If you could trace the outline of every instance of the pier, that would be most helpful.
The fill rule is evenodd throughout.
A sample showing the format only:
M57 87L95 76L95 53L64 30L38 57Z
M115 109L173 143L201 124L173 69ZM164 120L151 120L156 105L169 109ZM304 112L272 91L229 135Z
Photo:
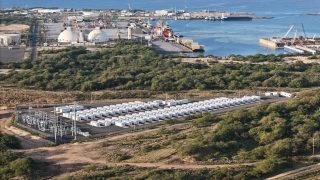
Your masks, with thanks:
M175 53L191 53L192 51L192 50L181 45L176 43L168 42L159 39L151 42L152 46L155 50L159 52L168 54Z
M307 37L304 28L302 24L302 27L304 35L305 36L298 36L297 31L297 30L293 24L289 29L284 36L280 37L262 38L259 39L259 43L263 46L268 48L275 49L283 48L286 51L291 53L306 54L316 54L317 51L319 51L320 41L320 37L316 38L315 34L313 37ZM292 30L296 30L293 37L288 37L288 36Z
M181 11L177 12L173 12L165 10L162 10L161 13L156 11L154 12L146 13L126 14L118 16L117 18L121 20L130 20L134 19L139 20L208 20L229 21L249 21L253 19L269 19L274 17L254 16L254 13L246 12L225 12L209 11L189 12Z

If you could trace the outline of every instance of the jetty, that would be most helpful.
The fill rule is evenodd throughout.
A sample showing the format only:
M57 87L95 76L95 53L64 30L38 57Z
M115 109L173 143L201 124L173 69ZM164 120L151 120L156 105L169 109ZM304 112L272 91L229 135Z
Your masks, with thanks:
M262 46L273 49L278 49L282 48L286 51L291 53L306 54L315 54L319 51L320 47L320 37L316 37L316 34L312 37L307 37L303 26L302 24L302 27L304 34L303 36L298 36L297 31L297 30L294 25L292 25L284 36L280 37L262 38L259 39L259 42ZM290 32L295 29L295 32L293 37L289 37Z

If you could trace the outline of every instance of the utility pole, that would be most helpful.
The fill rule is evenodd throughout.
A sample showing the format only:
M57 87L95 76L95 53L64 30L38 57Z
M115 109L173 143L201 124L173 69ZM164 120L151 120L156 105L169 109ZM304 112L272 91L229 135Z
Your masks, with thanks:
M76 123L76 103L74 103L74 140L77 140L77 136Z
M55 107L54 108L54 132L55 144L57 144L57 121Z
M62 130L63 126L64 128L61 118L59 123L59 118L57 117L60 127L60 135L61 141L62 143L63 133L63 128Z
M71 119L71 124L72 122L71 129L71 133L73 137L74 135L74 121L75 120ZM71 117L72 117L72 116L71 115Z
M261 95L259 90L258 93L260 98L259 99L259 104L261 104Z
M315 153L315 139L313 134L313 146L312 144L313 148L313 156Z

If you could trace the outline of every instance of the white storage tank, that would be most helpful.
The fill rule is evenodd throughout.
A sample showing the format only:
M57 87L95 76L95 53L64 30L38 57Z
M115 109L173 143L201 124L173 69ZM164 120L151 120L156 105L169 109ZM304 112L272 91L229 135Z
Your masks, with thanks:
M94 43L104 43L108 41L109 39L107 33L99 27L96 27L95 29L91 31L88 35L88 41Z
M75 31L70 27L67 27L64 31L59 34L58 38L58 42L61 43L73 43L78 42L79 38L79 33Z

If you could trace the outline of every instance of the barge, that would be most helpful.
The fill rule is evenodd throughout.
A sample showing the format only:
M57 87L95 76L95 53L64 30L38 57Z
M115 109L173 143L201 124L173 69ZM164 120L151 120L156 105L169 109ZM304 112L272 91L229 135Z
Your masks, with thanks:
M225 17L221 17L221 20L224 21L250 21L254 18L250 16L227 16Z

